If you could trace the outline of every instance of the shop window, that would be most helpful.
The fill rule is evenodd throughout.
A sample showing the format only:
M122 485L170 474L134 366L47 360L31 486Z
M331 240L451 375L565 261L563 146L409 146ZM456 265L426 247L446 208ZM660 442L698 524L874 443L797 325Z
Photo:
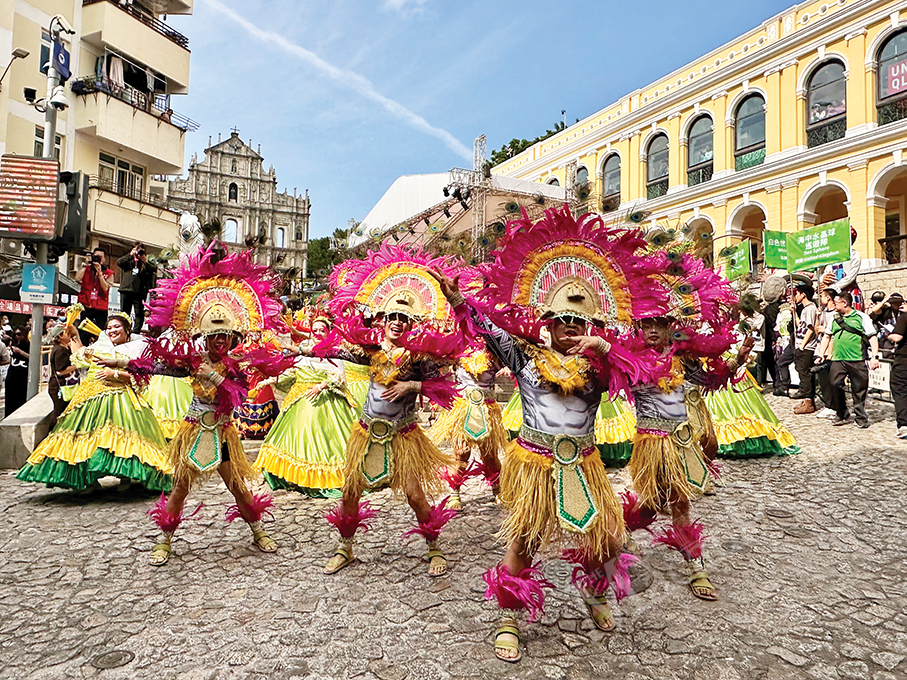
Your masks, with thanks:
M901 31L888 38L880 49L877 62L878 86L878 100L877 104L878 118L878 124L883 125L907 118L907 31Z
M739 171L762 164L765 158L765 100L760 94L752 94L744 99L737 108L735 132L735 169Z
M710 117L703 115L695 120L689 131L687 168L687 185L692 186L710 180L713 174L713 124Z
M663 134L658 134L648 143L646 161L647 193L647 199L653 199L666 195L668 187L669 163L669 149L667 136Z
M811 148L843 138L846 130L846 79L843 63L832 61L821 65L810 77L807 88L807 146Z

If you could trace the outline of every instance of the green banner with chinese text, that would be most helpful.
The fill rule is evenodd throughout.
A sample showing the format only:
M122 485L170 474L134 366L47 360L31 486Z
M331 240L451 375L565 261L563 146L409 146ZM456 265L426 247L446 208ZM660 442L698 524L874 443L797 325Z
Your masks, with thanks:
M733 281L751 273L750 240L745 240L735 246L729 247L725 263L725 276L729 281Z
M765 267L779 269L787 269L788 262L787 255L787 236L784 232L764 230L763 234L764 244Z
M791 234L787 234L787 252L788 270L794 272L812 269L822 266L839 263L850 259L850 249L851 243L849 217L839 220L823 224Z

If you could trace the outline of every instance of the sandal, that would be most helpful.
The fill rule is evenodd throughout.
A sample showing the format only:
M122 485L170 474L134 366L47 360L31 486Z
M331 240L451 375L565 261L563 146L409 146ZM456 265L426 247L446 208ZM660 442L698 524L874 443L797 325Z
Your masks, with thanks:
M263 552L268 553L272 553L276 551L277 547L276 541L275 541L262 529L253 532L253 541L258 548Z
M327 575L334 574L355 561L351 546L347 547L343 545L340 545L323 569L323 573ZM338 557L343 559L337 561Z
M594 595L584 596L584 601L587 607L590 617L597 628L604 632L610 632L615 628L616 623L604 595L596 596Z
M691 573L688 578L689 586L692 592L697 598L708 601L716 601L718 597L714 587L710 582L707 573L701 570Z
M515 622L508 622L504 621L495 631L494 646L494 652L497 658L508 663L516 663L523 657L520 648L520 632ZM502 655L506 651L515 651L516 655L511 657ZM501 639L501 636L511 636L508 638Z
M172 548L170 544L166 543L159 543L153 547L150 557L149 564L153 566L162 566L167 563L172 553Z
M427 558L429 562L429 576L437 578L446 574L447 572L447 562L443 552L439 549L429 549L428 551ZM438 567L444 567L441 571L432 573L434 572L431 570Z
M451 509L460 510L462 507L462 501L461 496L459 490L452 490L450 494L448 502L446 508Z

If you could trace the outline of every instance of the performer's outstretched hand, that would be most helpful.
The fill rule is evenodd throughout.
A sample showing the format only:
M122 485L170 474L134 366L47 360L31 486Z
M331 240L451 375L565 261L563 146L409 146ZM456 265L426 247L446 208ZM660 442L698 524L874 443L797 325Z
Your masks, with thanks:
M564 338L568 342L572 342L573 346L566 353L572 355L581 354L588 351L601 355L607 354L611 350L611 345L601 337L585 335L587 336L575 336Z
M397 401L409 393L414 392L419 392L421 388L421 383L417 381L401 381L391 383L381 395L381 398L390 401Z
M462 301L462 295L459 289L459 283L460 275L458 274L452 279L440 271L428 269L428 271L438 282L445 297L449 302L454 301Z

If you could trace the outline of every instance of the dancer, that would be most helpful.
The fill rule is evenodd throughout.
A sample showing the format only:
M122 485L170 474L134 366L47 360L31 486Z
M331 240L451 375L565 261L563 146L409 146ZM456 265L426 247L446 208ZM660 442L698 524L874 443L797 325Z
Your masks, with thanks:
M681 242L665 243L676 235L658 228L647 236L665 265L664 272L652 280L671 294L672 306L668 314L655 315L640 322L640 333L648 346L672 363L669 377L633 386L637 419L637 433L629 466L635 492L624 495L625 516L630 531L651 525L657 512L671 513L672 524L654 540L680 552L687 564L689 588L697 598L715 601L717 595L705 569L702 554L703 525L690 518L690 502L709 488L711 460L717 451L715 436L702 393L728 383L739 363L744 363L753 342L752 337L745 341L736 360L727 364L720 358L731 346L736 296L727 281L708 268Z
M274 423L279 411L277 402L272 385L276 382L276 378L267 376L253 370L247 377L250 387L246 400L242 403L237 411L237 426L242 439L257 440L264 439ZM271 351L280 351L280 344L275 337L255 332L236 350L240 353L250 350L254 351L266 344Z
M138 358L144 349L144 340L130 341L131 322L125 314L115 313L108 318L105 332L89 347L83 347L74 326L69 326L67 334L71 337L72 364L89 370L50 435L38 446L17 474L18 479L82 491L98 487L98 479L111 474L126 482L133 482L155 491L170 491L172 468L165 453L166 441L150 407L136 391L136 382L127 369L130 360Z
M500 469L499 453L507 443L507 436L503 427L501 411L494 394L495 379L501 364L488 352L483 343L469 348L456 366L455 375L459 389L464 396L456 398L451 409L443 413L431 428L429 437L433 443L439 446L449 442L458 461L453 471L445 471L443 475L451 489L449 508L460 509L462 504L460 489L471 474L481 474L492 488L493 494L497 496L499 488L498 480ZM472 446L478 449L481 461L476 468L469 465Z
M340 531L340 543L324 568L325 574L334 574L354 561L353 540L357 529L367 530L375 512L360 498L365 490L387 487L405 494L419 524L404 535L420 534L428 544L429 576L438 577L447 572L447 561L438 543L440 532L455 512L446 506L447 498L432 507L425 493L441 493L443 487L438 474L454 462L434 446L417 423L416 404L418 394L449 408L457 391L451 382L440 375L439 362L452 362L466 347L459 333L450 332L454 316L431 270L451 271L446 260L384 244L379 250L344 270L344 282L330 303L333 311L338 314L336 332L314 349L314 353L370 366L369 391L359 421L353 424L347 446L343 498L327 519ZM363 313L373 319L382 312L384 321L379 327L368 328L363 320ZM338 342L341 335L351 346L342 348Z
M487 272L482 302L469 304L472 322L484 332L489 350L513 373L519 385L524 419L519 436L508 445L500 476L500 500L508 512L500 534L508 543L503 561L485 574L487 599L495 598L502 611L502 622L495 632L494 653L505 662L520 660L518 610L528 610L530 622L538 618L543 608L545 582L533 557L553 539L571 546L562 556L576 565L574 579L596 627L607 632L616 625L605 596L610 587L618 601L629 593L628 568L636 558L620 554L625 534L621 508L594 445L594 418L604 392L628 392L628 381L649 378L645 367L659 368L653 353L631 340L627 348L615 329L629 329L634 313L661 311L665 301L658 288L645 285L649 262L633 253L645 243L636 232L606 228L599 218L587 215L575 220L567 208L549 211L534 225L527 218L511 223ZM454 281L442 277L442 285L453 306L463 300ZM551 342L542 342L542 331L547 326Z
M183 518L183 506L193 483L201 476L217 471L237 503L226 512L228 522L242 517L250 527L254 543L262 552L274 552L277 546L261 525L261 519L273 504L269 494L252 494L247 486L254 474L242 447L233 417L248 388L247 375L250 370L275 376L292 363L262 347L233 355L240 339L251 331L280 330L280 303L274 294L278 282L275 275L266 267L255 264L249 251L226 255L217 243L184 257L172 278L161 281L150 302L148 323L151 328L170 328L173 336L150 341L148 355L155 363L153 372L189 378L194 395L183 423L168 447L168 454L174 470L174 488L168 498L162 495L149 514L163 533L151 552L150 563L156 567L165 564L172 554L172 538Z
M343 361L300 357L292 374L293 384L282 405L280 413L264 441L253 467L262 471L265 480L272 489L291 489L312 497L339 497L344 478L346 446L354 420L358 417L365 400L369 379L367 367ZM326 337L333 323L323 312L311 322L311 336L317 342Z

